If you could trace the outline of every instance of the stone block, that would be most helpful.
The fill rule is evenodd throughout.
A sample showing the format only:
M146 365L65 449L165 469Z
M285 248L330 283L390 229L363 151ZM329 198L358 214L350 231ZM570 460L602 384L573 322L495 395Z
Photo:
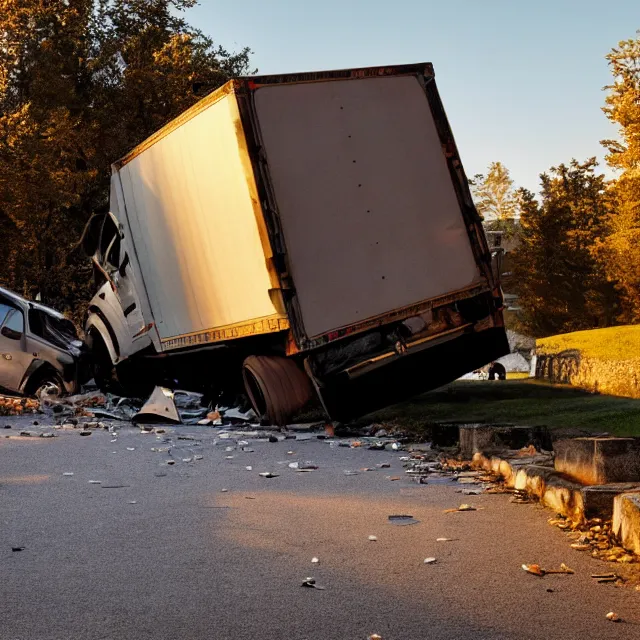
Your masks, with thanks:
M500 426L494 426L474 424L459 426L459 439L460 451L463 458L471 459L476 452L489 453L498 453L510 450L517 450L532 445L539 450L544 449L550 451L552 446L550 435L546 427Z
M613 513L615 497L623 493L640 491L640 483L611 483L613 484L587 486L582 488L581 491L584 505L585 515L588 518L596 517L611 518Z
M585 485L599 485L624 482L640 482L640 439L634 438L594 437L579 438L555 441L554 446L555 460L554 465L556 470Z
M627 493L618 495L614 499L613 517L612 528L613 533L624 548L637 554L640 554L640 493Z

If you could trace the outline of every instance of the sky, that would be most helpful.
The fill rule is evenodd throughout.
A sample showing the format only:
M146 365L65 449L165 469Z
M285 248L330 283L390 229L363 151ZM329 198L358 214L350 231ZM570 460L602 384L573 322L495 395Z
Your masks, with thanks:
M434 63L437 84L468 176L484 172L491 161L501 161L510 171L516 185L538 191L539 174L560 163L597 156L603 171L609 175L599 140L616 137L616 130L601 111L606 95L603 88L611 79L605 56L620 40L634 38L640 26L640 0L538 0L532 3L527 0L325 0L308 3L291 0L199 0L201 5L187 12L186 19L229 50L252 48L252 66L264 74L423 62Z

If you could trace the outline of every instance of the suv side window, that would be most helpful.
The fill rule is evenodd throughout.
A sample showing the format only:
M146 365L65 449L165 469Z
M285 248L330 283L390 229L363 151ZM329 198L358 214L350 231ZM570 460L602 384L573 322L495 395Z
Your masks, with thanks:
M8 314L8 313L14 308L10 306L5 304L0 300L0 327L1 327L5 319Z
M20 340L24 332L24 316L21 310L13 309L7 314L7 316L0 332L5 337L15 340Z

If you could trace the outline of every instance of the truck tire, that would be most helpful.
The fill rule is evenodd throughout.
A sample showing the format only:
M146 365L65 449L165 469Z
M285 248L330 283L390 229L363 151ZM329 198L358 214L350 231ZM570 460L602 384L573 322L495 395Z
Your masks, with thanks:
M243 362L243 376L246 392L256 413L271 424L279 426L285 426L293 415L302 408L311 399L313 392L311 382L306 373L299 368L293 360L284 357L268 356L250 356Z

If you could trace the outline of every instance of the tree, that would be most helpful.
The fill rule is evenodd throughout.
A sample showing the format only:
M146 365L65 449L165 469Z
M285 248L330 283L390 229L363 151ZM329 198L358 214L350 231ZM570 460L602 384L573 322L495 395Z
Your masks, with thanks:
M606 225L611 203L604 176L594 173L597 165L594 157L583 163L572 160L570 164L551 168L549 172L541 175L541 201L537 202L533 194L523 188L518 192L521 204L520 231L520 243L513 255L513 271L521 309L520 320L521 328L534 336L541 336L614 324L619 311L616 292L592 254L591 248L596 238L601 236Z
M518 215L518 203L513 181L510 177L508 169L500 162L491 162L487 175L477 174L470 182L477 210L483 219L488 230L503 230L507 235L511 235L515 232L516 222Z
M640 322L640 212L640 31L637 39L620 42L618 48L614 48L607 57L614 79L613 84L607 87L606 105L603 110L609 119L619 127L619 140L603 140L603 145L608 149L607 162L619 175L611 191L616 204L609 218L605 236L596 243L594 251L610 280L614 282L621 296L620 320L624 322Z
M75 247L83 228L92 213L107 210L110 164L189 106L233 76L248 73L249 50L233 54L221 48L185 21L181 14L195 4L193 0L0 0L0 219L5 247L0 266L0 282L26 295L41 294L43 301L68 310L88 300L90 269L86 258Z

